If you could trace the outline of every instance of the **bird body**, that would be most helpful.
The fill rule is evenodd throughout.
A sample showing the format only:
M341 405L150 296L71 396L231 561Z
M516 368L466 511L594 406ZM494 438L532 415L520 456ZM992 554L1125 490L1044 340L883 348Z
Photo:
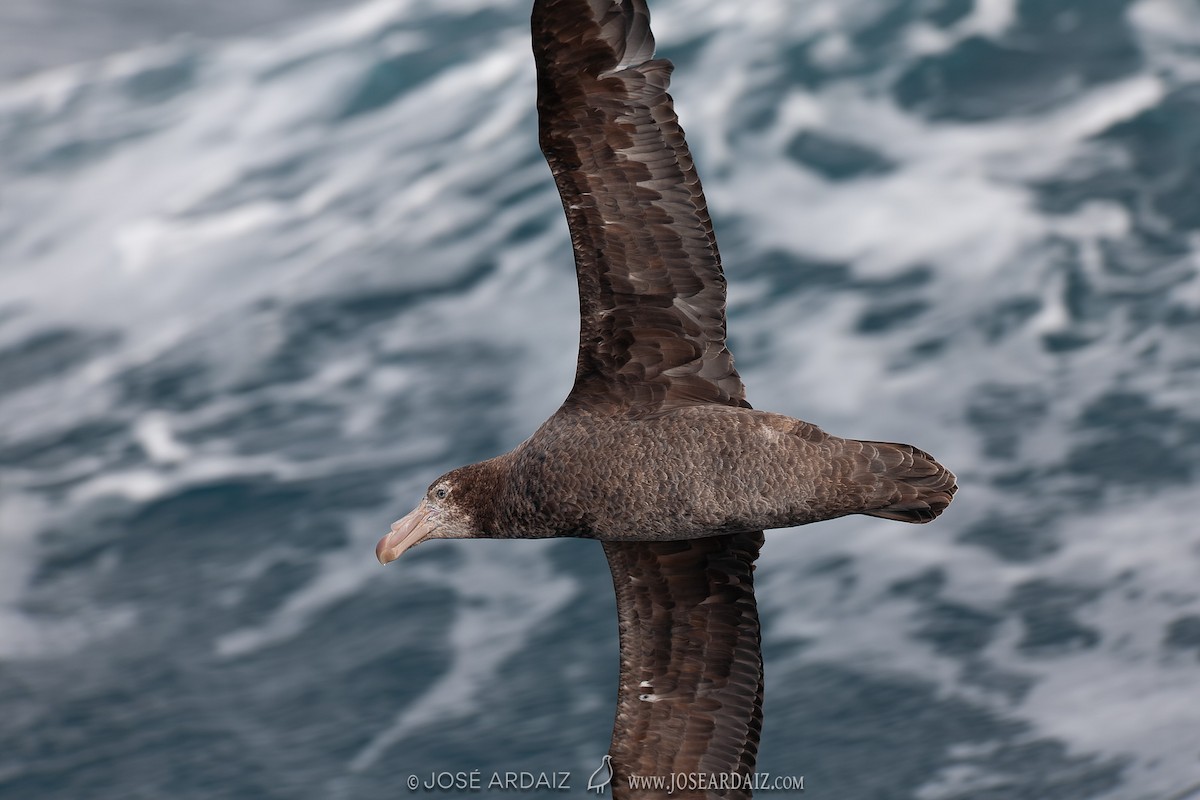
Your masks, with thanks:
M932 518L949 502L953 477L925 453L909 446L851 440L829 435L815 425L777 414L738 407L708 405L675 409L640 418L615 417L574 408L562 409L509 454L451 473L457 505L475 515L464 526L491 538L537 538L570 536L611 541L664 541L800 525L853 513Z

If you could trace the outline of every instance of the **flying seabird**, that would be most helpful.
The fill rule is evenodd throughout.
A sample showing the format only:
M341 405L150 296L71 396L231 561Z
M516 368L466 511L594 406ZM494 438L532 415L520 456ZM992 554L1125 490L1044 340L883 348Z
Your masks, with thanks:
M506 454L454 470L433 481L422 501L379 542L376 556L385 564L426 539L582 537L602 541L616 589L620 642L620 684L610 752L614 798L643 796L628 787L628 777L688 773L752 775L762 721L763 675L752 573L767 528L789 527L856 513L923 524L948 506L956 489L954 476L926 453L909 445L842 439L804 421L751 409L726 343L725 280L704 196L668 91L671 62L656 58L645 0L535 0L532 19L541 148L550 165L569 224L578 280L581 327L575 384L565 402L530 438ZM676 792L678 797L750 797L745 786L729 791Z

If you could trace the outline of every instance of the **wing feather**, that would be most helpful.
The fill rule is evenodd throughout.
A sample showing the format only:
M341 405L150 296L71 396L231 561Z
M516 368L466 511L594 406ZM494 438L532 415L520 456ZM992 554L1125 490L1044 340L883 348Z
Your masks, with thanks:
M699 180L667 90L672 64L656 58L645 0L539 0L533 12L534 53L537 64L540 143L558 186L571 233L580 293L581 329L576 381L567 403L607 413L636 415L701 403L745 404L744 389L726 345L725 286L718 249Z
M633 791L627 778L687 774L752 776L754 770L762 718L763 680L758 613L753 588L753 565L764 539L761 532L667 542L608 542L604 544L617 594L621 660L618 706L610 752L614 769L613 794L615 800L663 796L662 791ZM727 798L749 798L749 789L710 795ZM676 798L709 797L708 792L675 792Z

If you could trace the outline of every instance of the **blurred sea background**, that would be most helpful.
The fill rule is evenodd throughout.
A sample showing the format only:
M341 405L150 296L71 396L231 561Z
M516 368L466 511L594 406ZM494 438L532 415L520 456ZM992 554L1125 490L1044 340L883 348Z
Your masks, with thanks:
M389 798L409 795L406 777L440 771L571 771L575 797L609 745L617 667L614 599L601 547L585 541L432 542L385 570L374 561L373 544L443 470L512 448L554 410L571 386L577 330L576 293L565 220L537 142L526 0L165 2L10 0L0 10L0 795L4 800ZM911 442L934 453L960 476L958 499L937 523L916 528L861 517L770 533L757 571L768 684L760 771L805 776L806 796L845 800L1200 799L1200 5L1182 0L651 0L660 54L676 61L673 93L707 192L730 283L730 342L754 406L804 418L843 436Z

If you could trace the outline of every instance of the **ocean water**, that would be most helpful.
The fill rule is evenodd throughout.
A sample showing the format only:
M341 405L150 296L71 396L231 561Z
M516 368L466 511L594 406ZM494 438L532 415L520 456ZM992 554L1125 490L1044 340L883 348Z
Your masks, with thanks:
M394 798L434 771L569 772L576 797L607 748L615 696L616 630L610 578L598 544L578 541L431 543L385 569L373 560L373 544L443 470L511 448L556 408L571 384L577 323L569 240L550 175L537 150L527 2L381 0L367 5L256 1L210 11L110 0L87 23L70 3L6 5L0 85L0 798L34 798ZM651 0L660 53L677 62L673 92L704 182L730 280L730 342L754 406L802 417L841 435L911 442L934 453L961 478L955 505L929 527L855 518L769 533L758 572L768 687L760 770L805 777L806 795L844 800L1189 800L1200 797L1200 6L1187 0Z

